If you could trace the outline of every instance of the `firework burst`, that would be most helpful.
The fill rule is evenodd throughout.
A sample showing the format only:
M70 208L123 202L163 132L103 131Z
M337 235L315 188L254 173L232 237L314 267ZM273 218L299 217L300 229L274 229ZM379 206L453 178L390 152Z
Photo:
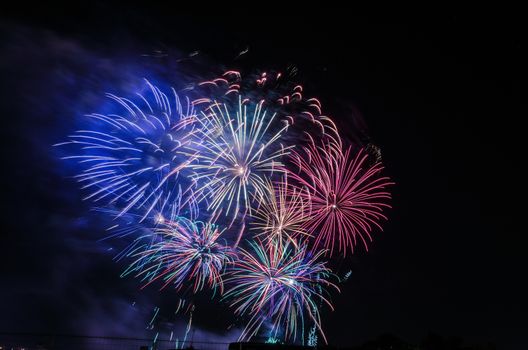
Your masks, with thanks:
M298 171L290 171L288 175L306 190L299 192L312 203L311 219L307 221L305 228L315 236L314 250L321 246L329 251L330 256L334 253L334 248L345 255L348 249L353 250L359 239L368 251L367 240L372 241L371 232L374 226L382 230L379 222L387 217L383 213L383 209L390 207L387 203L391 197L386 188L393 184L388 177L379 176L384 167L379 162L369 165L367 160L369 155L361 149L356 156L351 156L351 147L344 152L337 151L333 146L326 144L318 146L313 142L301 153L293 151L291 159Z
M267 244L282 244L289 241L296 246L298 238L306 238L310 236L305 227L306 222L310 218L311 212L310 201L306 200L302 193L302 189L291 186L288 182L287 175L283 175L280 181L274 182L267 180L267 189L265 197L261 198L259 205L256 209L253 216L253 224L251 230L255 232L257 237Z
M226 104L218 103L213 103L203 111L198 119L201 128L196 129L194 141L190 146L191 152L198 149L198 153L192 153L196 160L189 167L195 172L191 177L197 185L196 196L199 201L206 200L208 204L206 208L214 213L225 210L225 216L231 216L233 220L240 214L244 215L252 212L252 208L257 198L262 198L265 194L267 186L266 179L282 169L281 159L288 153L290 147L284 146L280 141L287 128L286 124L273 125L276 120L276 115L268 115L261 103L249 106L239 98L234 117Z
M250 243L251 250L240 249L240 259L236 262L231 274L226 280L232 287L225 293L225 298L231 299L231 306L235 308L235 313L242 315L250 315L249 321L240 336L241 340L250 338L258 333L262 325L266 322L271 322L272 326L271 333L275 338L281 330L285 339L295 339L304 328L305 318L313 321L323 336L317 302L322 301L332 309L332 305L325 295L326 288L334 288L338 290L337 286L329 281L330 271L323 263L316 261L324 253L321 251L314 255L308 251L306 245L302 244L295 246L287 242L282 245L271 245L257 241Z
M269 110L276 111L281 119L291 126L295 126L300 130L316 128L320 131L320 135L340 150L342 143L337 127L331 118L323 114L321 102L317 98L306 96L302 85L292 82L292 78L297 74L297 67L291 66L284 72L276 71L262 72L245 76L238 71L230 70L213 79L207 80L197 84L201 87L206 87L218 94L219 100L221 95L228 98L233 95L244 96L243 101L251 103L259 103ZM192 102L197 104L210 102L213 100L206 98L202 98Z
M55 146L72 147L76 155L67 156L62 158L77 160L82 170L75 178L89 194L83 199L90 200L99 205L102 203L119 208L117 216L121 216L130 211L141 212L142 221L148 217L153 217L166 209L179 211L180 207L193 202L193 193L186 185L182 186L183 181L176 181L181 171L187 167L192 160L192 155L182 156L179 150L190 142L189 136L192 132L194 117L194 112L190 102L185 110L177 94L173 89L171 98L147 81L147 90L145 94L138 93L135 101L111 94L106 95L112 102L111 106L112 112L105 114L94 113L87 115L89 127L75 132L69 136L69 140Z
M233 260L234 256L228 247L220 242L221 230L215 225L210 223L194 222L183 219L174 222L167 222L164 228L158 228L153 231L159 236L159 240L146 249L133 254L136 259L123 275L134 273L137 277L141 277L145 283L144 287L158 280L163 282L162 289L171 284L178 290L188 282L192 282L194 294L206 286L211 289L218 290L223 294L223 273L227 265Z

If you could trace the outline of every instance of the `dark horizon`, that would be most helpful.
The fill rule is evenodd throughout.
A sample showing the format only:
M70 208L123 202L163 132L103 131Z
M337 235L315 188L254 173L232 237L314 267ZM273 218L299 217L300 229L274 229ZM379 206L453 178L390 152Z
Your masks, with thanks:
M121 92L124 87L98 81L99 77L138 68L139 79L150 73L171 85L169 72L176 57L185 59L197 52L204 60L226 68L281 69L294 65L305 88L318 96L346 134L362 120L371 142L380 148L387 174L394 180L392 206L382 232L375 232L368 253L362 248L345 261L352 273L340 293L333 296L335 311L322 313L323 323L330 345L355 346L389 333L416 345L430 333L461 338L468 344L495 344L498 349L517 349L524 344L526 293L522 280L527 237L521 233L524 166L522 123L526 102L520 95L526 75L526 27L519 13L428 11L421 14L361 14L351 10L314 10L307 14L265 8L257 15L225 11L214 14L168 10L161 6L113 5L96 2L90 6L12 10L0 15L0 78L2 91L3 195L0 266L0 331L123 336L141 329L146 335L144 320L151 316L152 305L172 308L171 290L139 290L137 281L119 277L124 265L114 262L107 246L96 243L101 236L86 203L78 203L81 193L55 159L50 147L72 129L74 116L94 111L82 109L93 101L79 101L77 89L99 87L89 98L110 91ZM195 324L199 337L220 341L234 336L227 328L234 321L216 309L199 299ZM248 49L243 58L236 57Z

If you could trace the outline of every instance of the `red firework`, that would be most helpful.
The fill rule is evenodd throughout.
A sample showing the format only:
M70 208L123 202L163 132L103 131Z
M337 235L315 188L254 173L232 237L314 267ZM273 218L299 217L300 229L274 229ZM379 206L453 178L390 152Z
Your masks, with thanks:
M388 202L392 195L385 189L393 184L388 177L380 176L383 167L381 163L377 162L372 165L368 164L368 154L362 149L353 157L350 147L345 151L337 150L334 145L326 144L317 146L313 140L309 146L303 148L303 152L292 152L291 158L298 171L290 171L289 176L299 184L305 191L300 191L311 204L311 217L306 224L306 230L315 237L314 248L322 247L328 250L329 254L333 255L335 247L345 255L348 249L352 252L360 239L368 251L367 240L372 241L371 233L374 227L383 230L379 222L387 219L383 212L384 208L390 208Z

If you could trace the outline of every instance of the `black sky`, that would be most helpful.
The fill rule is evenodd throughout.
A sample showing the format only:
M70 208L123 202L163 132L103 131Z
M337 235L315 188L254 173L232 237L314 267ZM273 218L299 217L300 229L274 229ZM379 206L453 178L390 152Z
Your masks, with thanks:
M385 231L377 234L368 254L360 252L352 259L352 277L340 295L335 297L336 312L324 314L327 336L333 344L355 345L383 333L393 333L415 343L429 332L462 337L471 342L493 342L503 349L525 346L526 318L525 260L527 239L522 230L526 171L524 154L526 99L520 95L526 80L526 22L517 13L437 11L362 14L339 8L284 12L272 5L244 14L226 9L212 13L184 11L163 6L109 5L98 3L81 8L45 8L34 11L8 11L1 20L0 71L2 118L2 229L0 239L0 331L56 331L67 326L71 317L82 318L66 301L74 287L92 284L90 298L75 290L73 302L94 308L92 295L108 308L118 307L106 300L119 293L135 297L116 276L120 269L99 271L90 268L90 275L70 273L79 281L58 284L58 273L66 273L57 265L87 265L91 259L64 251L73 245L63 242L88 235L81 231L66 238L62 232L48 232L49 222L69 215L67 193L76 187L48 169L37 157L39 129L55 138L53 119L32 120L28 115L26 100L36 101L46 88L46 76L36 65L60 66L53 52L46 52L34 33L49 33L114 59L124 52L140 53L174 49L189 53L197 50L209 59L226 65L264 68L295 64L302 82L319 96L346 133L348 106L353 106L364 116L372 141L379 146L389 175L395 180L393 207ZM7 49L30 46L35 57L22 57L16 61ZM242 61L232 61L235 56L249 46L249 55Z

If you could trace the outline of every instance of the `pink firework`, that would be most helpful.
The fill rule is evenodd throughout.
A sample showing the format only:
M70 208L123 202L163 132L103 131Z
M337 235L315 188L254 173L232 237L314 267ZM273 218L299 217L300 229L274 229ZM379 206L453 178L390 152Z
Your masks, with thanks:
M375 226L381 230L380 221L387 219L382 210L391 206L387 203L391 197L386 188L393 184L388 177L379 176L384 167L378 161L371 166L367 161L368 155L362 148L354 157L351 153L351 147L344 152L336 149L333 145L327 144L317 146L313 140L309 146L303 148L303 152L292 152L291 158L298 171L290 171L289 176L306 190L300 192L311 202L312 216L307 222L305 227L315 238L314 247L324 247L332 256L337 245L338 251L346 255L348 248L352 252L360 239L368 251L367 240L372 241L371 232Z

